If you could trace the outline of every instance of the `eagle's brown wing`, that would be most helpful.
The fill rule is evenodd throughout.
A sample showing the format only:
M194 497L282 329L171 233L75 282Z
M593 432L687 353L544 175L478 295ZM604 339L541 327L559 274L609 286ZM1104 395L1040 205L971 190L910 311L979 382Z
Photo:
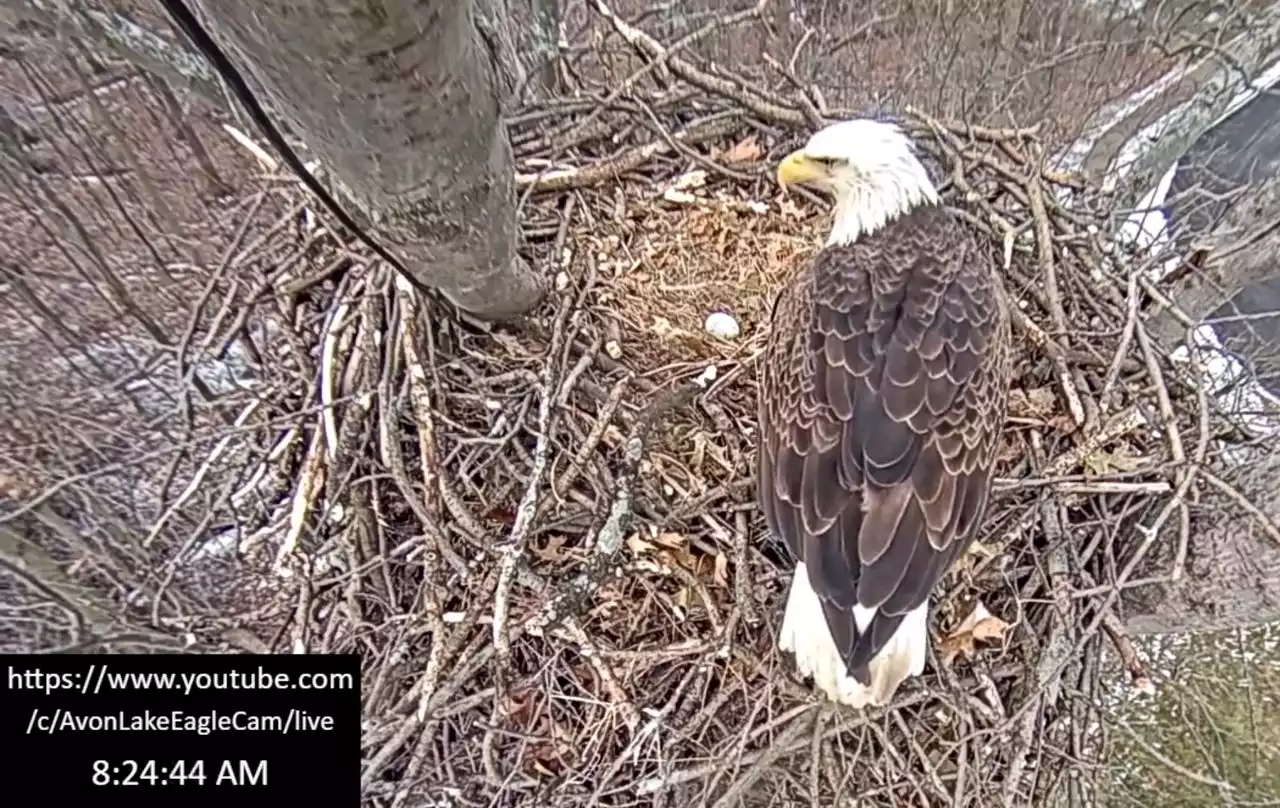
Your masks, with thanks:
M827 247L784 289L775 305L770 343L761 359L759 495L768 526L806 566L815 592L822 598L829 627L852 675L866 685L866 665L885 645L905 615L924 602L943 573L973 539L987 501L998 435L1003 423L1008 381L1008 320L993 278L990 255L942 208L921 208L851 246ZM852 615L854 605L879 609L865 632L859 634Z

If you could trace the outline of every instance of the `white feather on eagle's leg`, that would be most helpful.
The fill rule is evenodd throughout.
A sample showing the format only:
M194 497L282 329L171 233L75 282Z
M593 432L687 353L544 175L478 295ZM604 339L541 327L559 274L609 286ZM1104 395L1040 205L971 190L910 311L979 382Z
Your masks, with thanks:
M820 599L810 584L806 565L801 561L796 567L779 635L779 649L794 654L797 669L803 676L812 677L816 685L833 700L857 708L888 704L901 683L910 676L918 676L923 672L928 648L927 602L909 612L887 645L869 665L870 684L866 687L850 676L828 628ZM864 630L875 612L855 606L853 612L859 630Z
M826 247L778 294L769 343L761 363L759 496L769 530L784 540L797 562L779 637L779 647L794 656L798 671L834 700L858 708L888 704L904 680L923 673L928 645L928 599L937 581L975 537L988 497L998 433L1003 421L1008 381L1008 320L989 254L939 202L937 191L905 134L891 123L854 119L825 128L778 166L779 182L823 186L835 195L834 225Z

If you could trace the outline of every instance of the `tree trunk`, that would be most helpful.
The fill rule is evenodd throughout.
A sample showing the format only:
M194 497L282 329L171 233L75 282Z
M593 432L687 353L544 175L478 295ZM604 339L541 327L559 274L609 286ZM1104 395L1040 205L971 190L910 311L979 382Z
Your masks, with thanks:
M1059 159L1063 168L1081 170L1097 182L1123 180L1124 191L1120 197L1122 207L1132 207L1214 122L1226 114L1235 95L1259 72L1280 57L1280 3L1273 3L1254 18L1245 31L1217 32L1225 39L1219 46L1192 49L1181 65L1126 99L1104 107L1087 123L1084 136ZM1126 150L1143 129L1162 120L1165 124L1157 142L1142 150L1140 157L1132 162L1123 161ZM1197 32L1203 35L1202 41L1212 41L1214 32L1199 31L1198 27L1182 36L1182 42Z
M95 45L100 46L175 85L194 92L206 101L224 109L227 102L214 69L200 53L192 49L176 35L168 36L106 5L106 1L66 3L62 0L13 0L0 8L0 27L21 31L24 26L36 26L54 36L58 33L69 33Z
M1201 268L1166 286L1164 290L1177 304L1179 311L1197 322L1202 322L1244 289L1280 276L1280 175L1260 179L1236 200L1219 226L1210 234L1190 239L1194 248L1205 252L1206 260ZM1161 311L1152 317L1149 326L1154 336L1167 346L1180 344L1187 330L1173 312Z
M518 104L546 90L554 91L558 84L558 64L560 21L560 0L475 0L477 17L481 33L491 49L498 54L504 75L505 94L512 96L512 103Z
M441 0L216 0L201 4L216 41L338 181L366 218L373 236L403 263L417 282L437 289L460 308L483 318L497 319L527 312L541 300L543 283L516 251L518 235L511 150L501 121L499 76L494 57L479 39L470 3Z
M1100 111L1084 137L1060 158L1062 167L1082 169L1095 180L1115 188L1121 209L1132 208L1228 114L1241 91L1280 56L1280 3L1273 3L1257 12L1244 31L1219 32L1220 46L1195 52L1178 68L1129 99ZM1252 625L1280 618L1280 546L1254 517L1243 515L1239 504L1209 487L1191 508L1191 539L1183 576L1176 582L1126 591L1122 599L1126 626L1135 633L1183 632ZM1162 287L1181 309L1199 323L1240 290L1280 272L1280 234L1273 225L1280 220L1280 173L1229 169L1222 182L1252 183L1248 191L1220 208L1212 221L1176 221L1178 244L1184 254L1192 246L1206 250L1204 266ZM1247 462L1229 458L1214 464L1213 473L1226 478L1273 523L1280 522L1280 446L1264 443L1251 451ZM1167 310L1145 311L1146 327L1167 351L1182 346L1187 329ZM1160 577L1172 568L1177 527L1167 527L1136 577ZM1240 140L1228 137L1231 163L1252 157ZM1153 142L1139 143L1144 128L1160 120L1162 132Z

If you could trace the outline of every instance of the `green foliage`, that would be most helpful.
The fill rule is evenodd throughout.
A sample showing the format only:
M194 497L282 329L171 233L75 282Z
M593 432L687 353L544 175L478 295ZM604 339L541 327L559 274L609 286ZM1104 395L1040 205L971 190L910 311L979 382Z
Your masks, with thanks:
M1106 784L1099 803L1106 806L1161 806L1167 808L1280 805L1280 623L1248 629L1174 637L1151 637L1143 644L1158 678L1158 694L1153 698L1135 697L1113 706L1106 760L1109 769L1101 778Z

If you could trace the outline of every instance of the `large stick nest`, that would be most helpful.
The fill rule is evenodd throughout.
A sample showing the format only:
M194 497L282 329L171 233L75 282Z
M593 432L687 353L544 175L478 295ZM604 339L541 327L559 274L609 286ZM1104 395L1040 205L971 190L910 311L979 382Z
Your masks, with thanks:
M887 712L854 714L821 705L773 646L790 569L753 508L754 372L766 310L777 286L821 241L826 209L810 201L781 197L766 177L775 159L804 135L785 120L760 121L719 96L699 99L735 125L695 145L686 104L659 116L650 100L636 114L669 130L612 155L594 138L556 159L546 192L530 174L526 221L557 288L543 311L522 327L480 334L377 272L346 275L337 296L362 315L348 326L385 374L376 407L341 409L338 458L321 460L319 439L302 468L325 467L329 478L381 480L315 496L312 508L345 506L327 541L305 542L289 561L300 572L327 558L326 586L308 590L310 613L327 609L326 627L293 627L329 649L360 649L368 658L366 792L376 799L410 788L439 804L636 804L770 805L852 795L886 804L957 801L1018 804L1053 787L1069 759L1089 757L1085 733L1105 629L1145 686L1115 613L1116 593L1160 535L1186 550L1186 456L1205 449L1195 386L1171 381L1174 371L1139 328L1136 290L1110 267L1107 217L1066 211L1058 201L1062 178L1047 176L1035 134L946 126L913 114L907 124L952 173L944 192L1005 260L1005 284L1020 307L1021 355L1000 472L1003 479L978 552L963 560L936 600L940 658ZM722 342L703 333L703 318L714 310L730 310L744 325L739 341ZM538 166L540 127L518 133L526 166ZM370 388L335 391L337 401Z
M819 121L849 114L806 100L799 106L746 84L703 72L615 18L617 32L669 79L665 92L624 91L538 104L512 118L528 246L555 285L543 308L520 324L485 329L420 294L326 232L308 237L308 263L265 272L288 317L262 388L286 391L241 419L262 454L238 495L240 549L259 577L228 573L239 611L184 624L194 635L281 650L358 651L364 656L364 793L374 805L652 805L905 804L1022 804L1051 792L1098 747L1091 735L1104 648L1117 648L1136 686L1148 685L1120 624L1117 595L1165 547L1162 576L1181 575L1191 524L1187 503L1202 484L1212 416L1192 366L1173 364L1147 335L1137 311L1144 295L1159 296L1103 235L1114 231L1108 207L1071 178L1047 174L1037 133L944 124L910 112L904 124L947 168L946 199L989 238L1016 306L1019 357L997 488L979 547L947 577L935 599L935 659L888 710L856 713L822 704L774 646L791 567L753 507L755 367L768 307L778 286L821 242L828 225L822 200L778 193L771 167ZM717 340L701 328L710 311L730 311L743 326L738 340ZM165 586L208 577L207 562L174 554ZM259 240L233 260L238 267L276 260Z

